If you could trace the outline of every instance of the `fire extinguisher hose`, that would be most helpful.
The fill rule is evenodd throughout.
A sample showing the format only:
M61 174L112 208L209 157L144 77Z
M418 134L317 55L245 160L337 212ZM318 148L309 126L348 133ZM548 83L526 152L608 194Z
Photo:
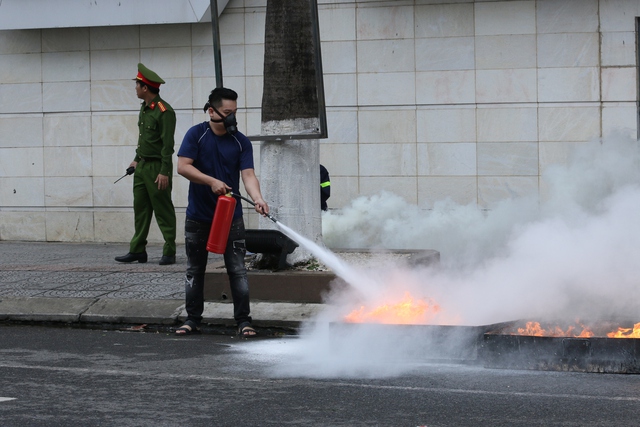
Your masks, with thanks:
M247 202L253 206L255 207L256 205L253 201L247 198L235 193L231 193L232 196L237 197ZM264 215L275 223L279 222L271 215L267 213Z

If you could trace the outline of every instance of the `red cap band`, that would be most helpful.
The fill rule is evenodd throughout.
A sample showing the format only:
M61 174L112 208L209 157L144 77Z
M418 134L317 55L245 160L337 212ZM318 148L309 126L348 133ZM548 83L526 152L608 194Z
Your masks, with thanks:
M153 82L144 77L141 72L138 72L136 79L137 80L139 80L148 85L157 89L161 88L160 87L160 83Z

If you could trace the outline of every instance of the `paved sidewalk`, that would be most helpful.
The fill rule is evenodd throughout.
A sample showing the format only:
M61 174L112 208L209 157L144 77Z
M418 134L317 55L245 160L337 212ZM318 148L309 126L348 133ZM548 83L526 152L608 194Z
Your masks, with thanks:
M158 266L162 251L161 245L148 245L149 260L146 264L124 264L115 262L114 257L128 253L128 244L27 242L0 241L0 321L57 322L93 326L109 324L127 327L145 324L151 327L168 329L181 323L184 318L184 275L187 264L183 246L178 246L176 265ZM280 328L294 332L301 322L308 319L321 308L321 304L312 304L260 301L252 300L252 313L255 326L259 328ZM205 302L204 322L215 328L227 328L233 326L232 307L229 302ZM210 267L222 262L222 255L210 254Z

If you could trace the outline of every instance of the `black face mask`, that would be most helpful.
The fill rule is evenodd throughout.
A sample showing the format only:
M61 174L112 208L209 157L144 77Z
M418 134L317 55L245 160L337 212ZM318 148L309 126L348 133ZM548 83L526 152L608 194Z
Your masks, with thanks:
M234 113L231 113L225 117L214 107L212 105L211 107L219 116L224 118L221 120L216 120L210 119L211 122L218 123L223 123L225 128L228 133L233 135L238 132L237 126L237 122Z

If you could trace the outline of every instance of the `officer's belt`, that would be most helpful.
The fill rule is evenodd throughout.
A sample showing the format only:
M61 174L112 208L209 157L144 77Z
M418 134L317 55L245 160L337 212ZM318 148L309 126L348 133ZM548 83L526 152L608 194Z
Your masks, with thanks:
M142 157L141 156L141 161L150 162L160 162L161 160L160 158Z

